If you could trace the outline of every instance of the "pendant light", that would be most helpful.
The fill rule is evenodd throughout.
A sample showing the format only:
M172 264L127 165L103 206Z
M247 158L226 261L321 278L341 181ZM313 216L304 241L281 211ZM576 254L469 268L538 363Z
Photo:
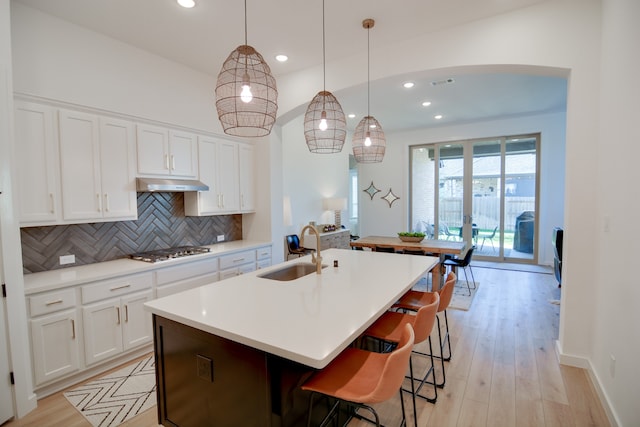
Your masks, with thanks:
M244 137L257 137L269 135L276 119L277 109L277 94L276 82L268 65L260 54L251 46L247 45L247 9L245 0L244 4L245 36L245 43L234 50L225 61L218 76L215 90L216 98L216 106L219 119L226 134Z
M362 24L363 28L367 29L367 115L358 124L354 132L352 143L354 157L358 163L375 163L382 162L385 153L386 143L384 132L380 124L370 113L370 61L369 30L374 27L375 21L372 19L365 19Z
M318 93L312 100L307 109L304 119L304 131L306 142L310 152L323 154L336 153L341 151L345 141L346 135L346 121L344 113L340 104L334 95L330 92L326 90L326 66L325 43L325 9L323 0L322 5L322 34L323 56L323 90Z

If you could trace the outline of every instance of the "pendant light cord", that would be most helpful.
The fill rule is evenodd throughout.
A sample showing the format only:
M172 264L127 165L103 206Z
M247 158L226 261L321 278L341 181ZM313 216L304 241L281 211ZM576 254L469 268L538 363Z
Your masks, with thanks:
M370 28L367 28L367 95L368 99L367 104L367 116L370 116Z
M323 0L322 3L322 30L323 58L323 91L326 91L326 69L325 36L325 1Z
M247 39L248 41L247 34L247 4L246 0L244 2L244 10L245 36L245 45L248 45Z

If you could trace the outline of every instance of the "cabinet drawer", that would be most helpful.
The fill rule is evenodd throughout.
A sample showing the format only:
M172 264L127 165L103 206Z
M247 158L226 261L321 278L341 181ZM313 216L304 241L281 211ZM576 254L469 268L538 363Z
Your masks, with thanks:
M128 293L151 288L152 284L152 274L150 272L97 282L93 284L81 287L82 299L82 303L84 304L111 297L123 295Z
M258 260L261 260L269 258L270 259L272 255L271 247L263 247L265 248L260 248L256 250Z
M68 308L75 307L76 303L76 296L75 289L65 289L49 293L27 297L29 301L30 316L33 317L54 312L57 311Z
M262 269L271 266L272 262L271 263L271 259L264 259L262 260L258 260L257 263L257 269Z
M250 251L245 251L223 256L220 257L220 269L222 270L238 266L244 264L254 262L255 264L256 258L256 253L255 249Z
M209 258L207 259L162 269L156 271L156 285L162 285L193 277L218 272L218 258Z
M170 284L156 288L156 297L159 298L163 297L187 290L191 289L211 283L217 282L219 277L217 272L211 274L203 276L180 281Z

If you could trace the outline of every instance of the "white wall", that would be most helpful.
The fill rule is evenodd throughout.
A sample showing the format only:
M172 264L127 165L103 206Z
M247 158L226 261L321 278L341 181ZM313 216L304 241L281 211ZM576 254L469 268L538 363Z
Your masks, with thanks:
M387 134L387 148L384 161L377 165L359 165L360 189L366 188L372 180L376 187L381 190L372 200L364 192L359 193L361 210L360 223L361 235L393 235L399 231L412 229L408 223L409 177L409 146L436 142L541 132L540 164L542 169L540 187L540 242L538 255L540 264L552 265L554 256L551 244L551 229L563 225L563 216L565 144L565 113L557 113L499 120L487 121L480 123L439 127L400 133ZM390 208L386 201L379 199L388 192L391 187L395 195L401 197Z
M22 266L16 197L14 190L12 152L13 130L13 107L10 27L10 0L0 0L0 194L0 234L1 238L0 262L3 266L7 295L0 303L6 304L9 346L5 348L5 343L1 343L2 347L0 351L8 351L10 359L12 371L16 380L14 391L15 399L14 403L15 413L18 417L23 416L36 407L36 397L33 392L29 343L25 337L29 336L26 320L26 308L22 270ZM5 319L1 319L0 326L4 326Z
M640 180L638 161L640 157L640 129L637 124L640 113L640 85L637 80L640 73L640 58L638 54L640 3L636 0L608 0L603 2L602 77L599 106L601 121L599 136L600 142L597 153L600 202L597 206L596 235L598 243L593 249L599 265L594 280L597 284L595 289L597 304L593 315L595 319L592 341L590 362L604 388L607 398L613 404L620 426L636 426L640 424L640 408L638 404L640 385L640 370L637 365L640 358L640 322L638 274L635 267L638 235L637 218L640 207L637 184ZM611 354L615 357L615 372L611 372Z

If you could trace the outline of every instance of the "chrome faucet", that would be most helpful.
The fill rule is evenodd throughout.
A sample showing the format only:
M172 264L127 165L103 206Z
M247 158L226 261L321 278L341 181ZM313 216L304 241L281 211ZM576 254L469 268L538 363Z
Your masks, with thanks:
M311 252L312 259L312 263L316 265L316 273L321 275L322 269L322 261L320 244L320 235L316 227L311 225L307 225L303 227L303 228L300 234L303 240L304 238L304 233L308 228L312 234L313 232L316 236L316 252Z

